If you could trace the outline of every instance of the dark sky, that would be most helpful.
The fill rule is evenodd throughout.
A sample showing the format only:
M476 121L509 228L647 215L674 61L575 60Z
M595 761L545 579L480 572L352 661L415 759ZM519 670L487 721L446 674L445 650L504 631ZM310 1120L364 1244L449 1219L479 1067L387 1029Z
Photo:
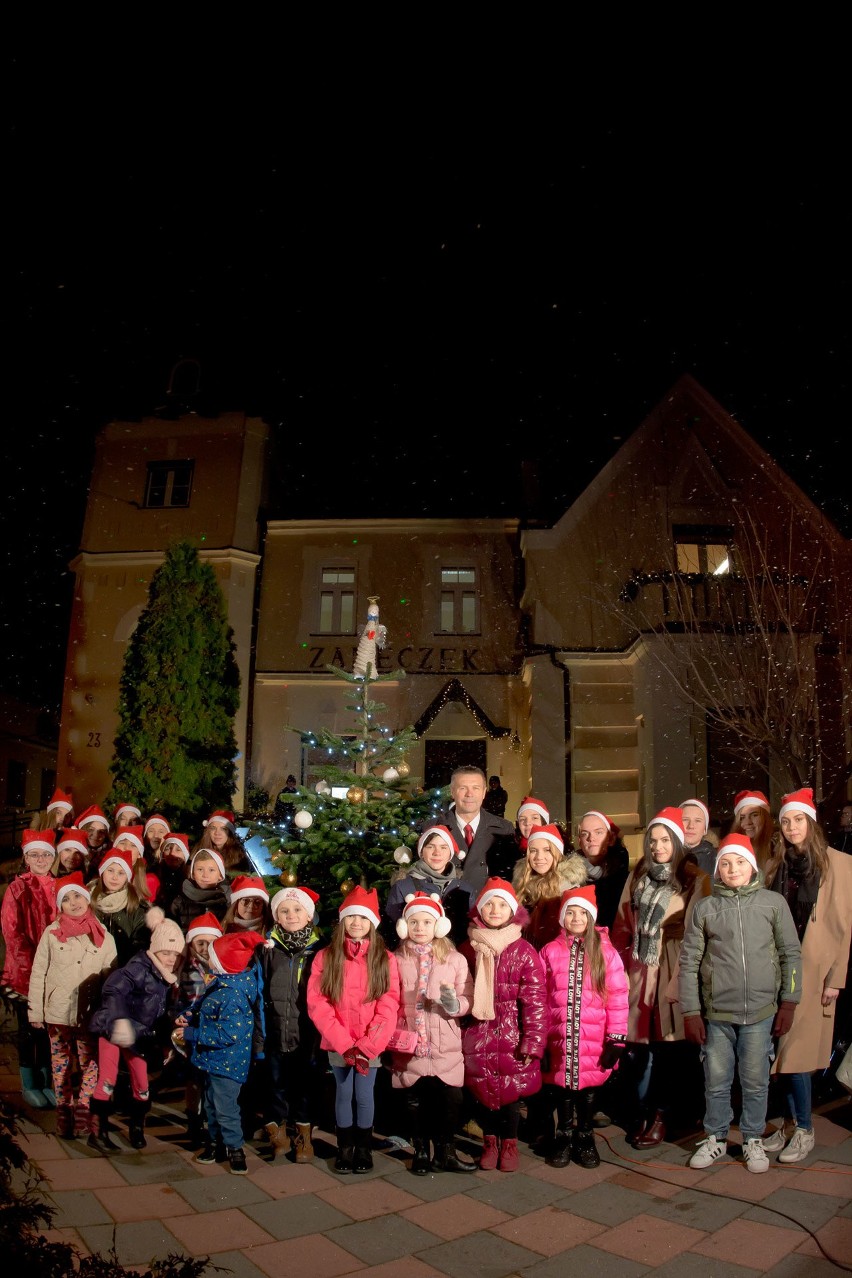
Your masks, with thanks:
M478 107L464 114L422 110L403 127L391 102L383 113L343 104L331 119L241 93L184 95L157 109L138 91L125 106L118 75L67 97L48 128L25 96L8 121L7 177L14 192L6 256L10 339L3 458L9 496L4 514L1 686L47 701L59 698L70 580L66 565L78 545L93 436L109 418L147 413L164 403L169 370L184 356L201 360L203 407L247 409L273 424L283 460L272 501L278 516L521 514L521 462L538 462L554 511L571 501L682 373L689 372L763 445L848 535L852 535L848 474L840 455L848 434L849 268L842 112L821 121L776 112L770 133L743 119L690 119L681 111L608 119L592 109L571 120ZM31 58L13 67L13 88L27 81Z

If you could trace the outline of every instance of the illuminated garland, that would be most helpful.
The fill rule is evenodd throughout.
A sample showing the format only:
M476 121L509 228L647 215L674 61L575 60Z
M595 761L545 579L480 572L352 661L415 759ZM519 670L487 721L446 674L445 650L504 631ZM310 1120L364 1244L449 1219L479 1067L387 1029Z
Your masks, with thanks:
M414 725L414 731L419 738L427 731L441 711L450 702L462 702L477 724L492 740L503 740L510 737L510 748L520 748L520 740L510 729L496 726L468 693L459 679L451 679L445 686Z

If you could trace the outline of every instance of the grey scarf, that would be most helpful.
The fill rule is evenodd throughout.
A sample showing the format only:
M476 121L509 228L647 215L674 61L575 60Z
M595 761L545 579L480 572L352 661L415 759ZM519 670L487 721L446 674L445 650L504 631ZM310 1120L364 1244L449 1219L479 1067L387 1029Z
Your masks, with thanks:
M675 888L671 880L671 863L651 865L646 875L641 878L634 891L632 901L634 916L634 931L632 957L648 967L659 966L661 925Z

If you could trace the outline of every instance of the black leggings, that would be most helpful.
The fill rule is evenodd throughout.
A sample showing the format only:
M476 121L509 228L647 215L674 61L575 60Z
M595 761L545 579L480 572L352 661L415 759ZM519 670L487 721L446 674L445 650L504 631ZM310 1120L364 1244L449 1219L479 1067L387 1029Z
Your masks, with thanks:
M516 1139L518 1134L521 1108L520 1099L494 1110L480 1106L481 1114L480 1125L484 1134L496 1136L501 1140Z

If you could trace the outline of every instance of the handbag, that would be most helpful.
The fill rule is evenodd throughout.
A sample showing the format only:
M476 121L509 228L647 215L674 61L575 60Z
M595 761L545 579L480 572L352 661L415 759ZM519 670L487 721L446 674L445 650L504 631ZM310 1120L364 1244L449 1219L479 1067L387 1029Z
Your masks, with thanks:
M393 1033L387 1045L387 1050L394 1051L404 1054L413 1054L417 1044L418 1037L415 1031L399 1027Z

